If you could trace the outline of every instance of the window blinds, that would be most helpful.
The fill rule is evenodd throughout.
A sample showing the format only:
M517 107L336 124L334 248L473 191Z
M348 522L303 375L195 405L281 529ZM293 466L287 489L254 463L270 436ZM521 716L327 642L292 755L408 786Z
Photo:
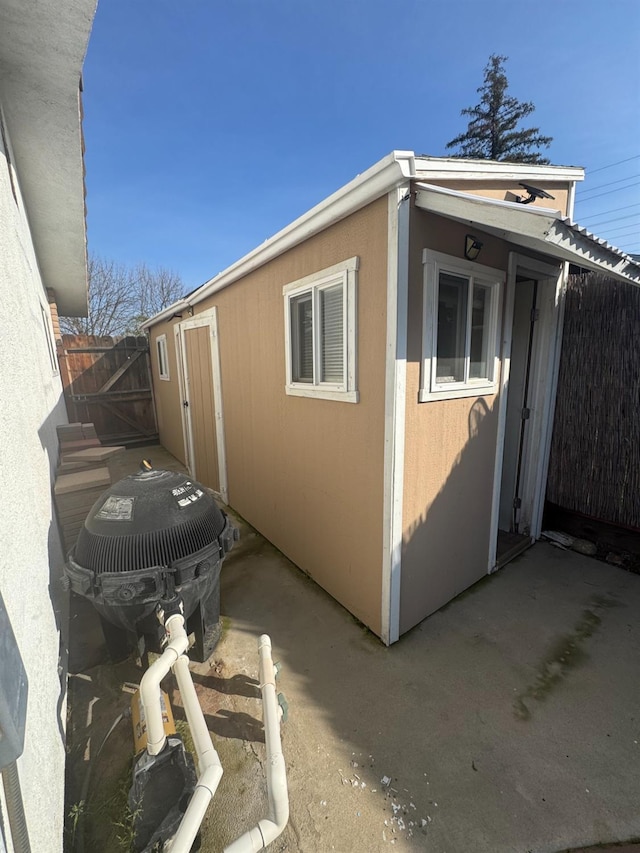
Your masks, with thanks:
M343 329L343 298L344 286L340 284L320 291L321 337L321 377L320 381L340 383L344 381L344 352Z

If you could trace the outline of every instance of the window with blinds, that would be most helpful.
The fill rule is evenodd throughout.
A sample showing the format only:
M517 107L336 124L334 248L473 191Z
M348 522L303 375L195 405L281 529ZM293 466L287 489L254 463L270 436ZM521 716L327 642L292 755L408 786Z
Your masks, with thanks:
M284 286L286 333L287 393L300 396L313 396L357 402L357 391L355 385L356 342L355 337L356 283L357 257Z
M342 285L330 287L319 292L320 326L321 330L319 343L321 350L320 362L321 366L321 375L320 380L324 382L341 383L344 378L343 304L344 298L344 289Z

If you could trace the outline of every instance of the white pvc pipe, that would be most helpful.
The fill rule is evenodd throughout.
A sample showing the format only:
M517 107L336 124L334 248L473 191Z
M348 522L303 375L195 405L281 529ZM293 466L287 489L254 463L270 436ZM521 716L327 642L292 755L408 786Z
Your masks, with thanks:
M206 724L191 677L187 656L181 655L173 666L190 730L198 759L199 778L194 792L178 829L172 840L166 844L164 849L173 853L189 853L210 802L216 791L223 773L223 769Z
M222 768L212 765L205 770L198 780L196 787L179 827L174 837L165 844L162 849L166 853L190 853L192 846L210 802L218 786L222 773Z
M189 853L210 802L219 784L223 771L218 755L211 740L190 674L186 652L189 644L181 614L173 614L164 625L170 641L163 653L146 672L141 682L140 693L147 726L147 751L152 755L160 754L166 743L160 701L160 682L173 668L178 684L198 759L199 778L190 802L175 836L162 848L173 853ZM281 834L288 821L289 807L285 764L280 741L280 709L278 705L270 637L261 635L258 646L260 659L259 669L267 759L266 764L266 776L269 805L269 816L224 849L226 853L256 853L264 849Z
M259 821L258 825L225 848L224 853L257 853L265 848L282 833L288 821L289 815L289 806L285 763L281 748L280 733L280 711L277 700L274 668L271 653L271 642L268 635L261 635L258 646L260 658L260 681L262 696L266 751L267 755L266 768L267 787L269 803L269 817Z
M149 668L145 673L140 684L140 695L145 717L147 729L147 750L150 755L158 755L165 746L166 741L160 701L161 697L160 682L164 678L181 655L187 650L189 643L184 626L184 620L181 614L173 614L166 620L165 629L169 637L169 643L162 654Z

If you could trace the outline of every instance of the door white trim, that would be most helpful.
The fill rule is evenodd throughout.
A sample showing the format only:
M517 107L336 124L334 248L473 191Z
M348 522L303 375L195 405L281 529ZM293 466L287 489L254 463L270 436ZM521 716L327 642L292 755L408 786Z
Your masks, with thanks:
M506 419L516 280L516 275L524 275L540 281L539 319L534 340L530 391L531 407L533 415L523 451L526 461L521 491L523 502L530 505L530 534L533 540L540 536L550 441L548 437L551 429L559 347L558 336L559 313L558 306L558 294L561 290L564 273L563 266L551 265L511 251L509 257L503 331L496 454L495 458L488 565L488 573L495 571ZM537 463L530 465L532 453L538 447Z
M183 405L186 398L186 388L183 376L184 370L183 352L184 350L181 332L179 323L174 326L174 338L177 368L177 373L179 392L182 430L185 464L192 477L194 476L192 468L191 447L188 437L189 433L189 428L187 416L187 410Z
M211 391L213 396L219 481L219 494L224 503L228 504L228 487L223 409L221 364L220 359L217 308L213 307L205 312L178 324L182 373L180 387L183 401L190 403L190 393L185 338L185 331L200 327L209 327L213 385ZM183 408L183 431L189 470L193 478L197 479L197 470L193 447L193 432L190 405Z
M554 276L550 277L550 285L546 294L545 306L547 314L547 321L544 328L547 334L544 341L544 361L543 368L546 378L544 385L540 390L542 411L539 426L538 446L539 459L535 469L535 481L533 485L533 499L531 513L531 536L537 540L541 535L546 488L555 406L564 314L564 290L568 264L563 264L560 268L556 268Z

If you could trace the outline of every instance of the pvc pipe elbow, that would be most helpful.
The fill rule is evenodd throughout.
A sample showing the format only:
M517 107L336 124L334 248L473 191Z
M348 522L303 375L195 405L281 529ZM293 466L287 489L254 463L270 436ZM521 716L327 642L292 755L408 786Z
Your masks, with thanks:
M216 791L222 776L222 767L218 764L213 764L204 770L197 783L189 804L178 829L172 840L166 844L165 849L174 853L189 853L195 838L201 825L210 802Z
M257 826L242 835L228 846L224 848L224 853L258 853L264 849L265 845L262 833L260 828Z
M210 757L216 759L205 768L197 782L196 789L201 787L207 789L212 797L214 796L223 774L223 768L219 760L216 752Z
M287 810L287 818L281 823L277 823L268 819L261 820L258 825L260 831L263 839L265 848L281 835L286 825L288 818L288 808Z
M262 819L258 825L224 848L224 853L259 853L264 850L275 840L279 837L285 828L286 822L281 825L274 822L268 819Z

